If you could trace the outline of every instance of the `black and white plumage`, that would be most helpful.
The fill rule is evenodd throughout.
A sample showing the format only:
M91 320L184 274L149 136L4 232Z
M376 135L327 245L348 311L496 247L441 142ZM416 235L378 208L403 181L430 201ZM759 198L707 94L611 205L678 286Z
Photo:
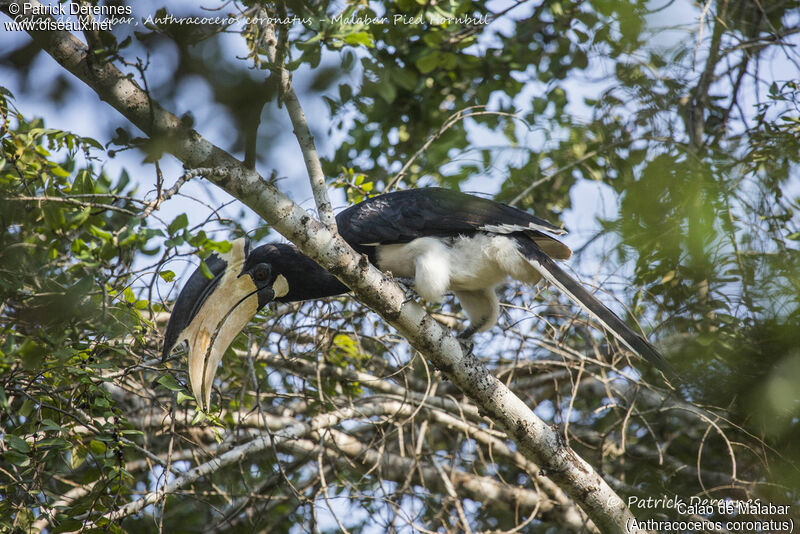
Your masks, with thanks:
M440 188L428 188L404 191L378 196L346 209L337 216L337 224L341 235L356 251L367 254L372 263L398 277L413 279L416 292L427 301L438 302L449 292L454 293L471 322L467 334L488 330L497 322L499 306L494 288L509 277L535 285L541 277L520 255L517 242L521 240L533 243L551 257L566 259L572 254L568 247L548 234L562 235L564 230L526 212L494 201Z
M572 251L553 236L564 234L564 230L526 212L498 202L440 188L427 188L388 193L366 200L339 213L336 218L339 233L358 252L366 255L373 264L396 277L413 279L416 292L427 301L436 302L452 291L470 320L470 326L461 336L490 329L497 321L500 308L494 288L509 277L532 285L545 278L596 319L626 346L670 375L672 371L658 351L556 264L552 259L568 259ZM188 340L190 377L196 398L208 405L215 370L232 339L261 307L271 300L298 301L345 293L348 288L291 245L267 244L249 251L245 240L237 240L230 255L207 262L215 278L209 280L199 270L192 276L176 302L165 336L164 357L179 341Z

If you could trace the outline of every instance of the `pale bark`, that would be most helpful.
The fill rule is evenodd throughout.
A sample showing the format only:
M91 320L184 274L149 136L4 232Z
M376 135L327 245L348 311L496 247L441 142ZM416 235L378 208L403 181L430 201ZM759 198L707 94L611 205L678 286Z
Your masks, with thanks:
M269 24L263 24L264 34L264 43L271 65L279 79L281 90L288 113L294 129L294 133L303 154L305 164L320 220L330 232L335 232L337 228L332 206L329 197L324 174L316 148L313 136L310 131L304 112L292 84L291 75L282 64L278 64L277 41L273 26Z
M306 423L298 422L291 418L268 414L246 414L246 420L258 419L262 428L268 428L272 433L272 438L260 432L250 441L217 455L158 489L103 516L107 520L117 520L136 513L148 506L159 502L163 497L195 482L199 479L250 456L274 448L301 457L312 457L322 452L340 468L360 470L366 474L373 472L382 479L403 482L411 473L413 483L425 486L431 493L449 491L431 457L413 459L385 451L379 452L351 435L333 428L343 421L378 416L409 417L416 411L413 405L394 400L372 401L364 406L346 407L316 416ZM536 510L545 519L559 524L568 530L578 532L595 530L590 521L569 502L552 495L548 487L540 487L538 491L509 486L489 477L454 469L450 474L450 482L458 491L459 496L511 511L517 510L524 515ZM152 419L148 423L161 427L170 427L170 419ZM453 417L438 420L440 424L454 423ZM85 529L97 524L96 520L86 524ZM175 455L182 458L186 455Z

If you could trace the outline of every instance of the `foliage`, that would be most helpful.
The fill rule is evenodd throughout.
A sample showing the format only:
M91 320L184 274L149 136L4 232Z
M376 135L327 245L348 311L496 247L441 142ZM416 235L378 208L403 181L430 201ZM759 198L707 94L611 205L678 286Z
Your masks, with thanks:
M800 148L796 52L787 43L799 32L797 0L675 2L702 27L659 29L660 10L645 0L563 0L505 6L462 0L433 3L390 2L238 4L241 15L303 18L303 23L277 26L280 59L297 76L312 72L305 102L323 100L332 120L315 122L316 133L339 139L324 164L332 186L343 189L350 203L391 188L431 185L468 188L480 176L494 181L498 198L556 220L571 204L570 195L585 181L600 182L620 203L582 257L600 266L585 279L621 272L622 289L603 283L645 328L686 380L673 392L641 362L634 362L547 289L504 287L502 325L478 340L474 351L548 422L562 426L566 441L624 496L696 496L788 503L797 522L800 470L798 413L800 286L797 167ZM510 529L534 517L523 529L583 529L581 511L536 467L523 459L464 396L357 303L344 298L266 310L227 355L210 414L196 412L177 358L163 364L157 357L165 308L159 293L178 285L173 258L221 251L208 220L239 236L246 230L212 215L196 228L185 214L164 222L157 217L164 190L159 175L154 204L125 173L113 180L103 172L102 144L25 119L4 91L0 177L0 405L3 434L0 473L0 529L66 531L106 523L101 516L266 435L270 443L177 488L151 506L107 526L118 531L270 530L275 531L399 529ZM230 150L282 173L280 106L284 97L266 57L261 25L234 26L247 55L233 54L220 28L166 23L132 35L104 35L97 61L127 58L131 71L163 104L222 122ZM175 76L152 75L138 57L175 57ZM141 147L153 161L162 150L124 130L114 137L119 145ZM211 99L186 102L187 86L200 78ZM638 517L678 517L674 509L632 509ZM447 303L430 309L454 325L460 312ZM18 66L33 63L26 47L6 56ZM472 17L469 23L446 22L447 17Z
M6 229L0 236L0 370L0 403L4 443L0 474L0 529L27 531L33 522L33 509L44 515L62 512L49 507L78 484L84 491L74 492L61 527L76 526L75 517L89 510L103 513L130 495L134 478L126 468L125 454L137 445L130 439L143 433L129 422L125 406L119 402L119 377L144 359L152 361L155 350L155 325L150 318L163 308L141 291L140 273L133 270L134 261L157 255L161 246L152 243L154 236L166 237L167 252L186 241L194 243L203 256L221 248L202 233L187 234L185 216L170 223L165 230L151 228L140 215L145 204L135 197L136 187L124 171L115 181L105 174L95 153L103 148L96 140L45 127L41 120L27 121L14 107L9 92L0 92L2 147L0 154L0 223ZM174 273L164 270L161 277L172 280Z
M152 325L140 314L150 303L133 296L131 266L135 253L154 254L147 246L155 231L141 225L134 216L132 196L135 192L126 173L114 181L97 169L98 160L91 153L101 147L95 140L44 127L40 120L27 122L13 107L5 91L0 102L3 114L0 168L0 221L5 230L0 236L0 325L2 336L0 392L5 445L2 460L2 484L0 506L0 529L26 531L33 521L33 510L52 501L73 487L65 478L80 469L77 481L88 489L73 505L71 517L79 510L106 510L129 493L130 473L125 470L124 456L132 435L142 434L130 425L121 406L113 399L110 374L132 364L132 352L149 344Z

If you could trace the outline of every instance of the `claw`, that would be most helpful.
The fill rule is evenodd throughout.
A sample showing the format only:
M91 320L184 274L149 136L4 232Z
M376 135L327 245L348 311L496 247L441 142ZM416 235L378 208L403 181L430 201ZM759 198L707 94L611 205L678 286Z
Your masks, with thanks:
M476 333L477 329L474 325L470 325L470 326L466 328L460 333L456 337L460 344L466 357L472 354L474 347L474 343L472 340L473 335Z
M457 335L458 340L467 340L471 339L478 329L473 326L470 326Z
M398 278L393 278L396 283L402 287L405 297L403 304L415 300L416 294L413 289L414 281L412 278L400 277L396 277Z
M474 343L471 339L462 337L462 335L458 335L456 338L461 346L463 352L466 357L472 355L474 347Z

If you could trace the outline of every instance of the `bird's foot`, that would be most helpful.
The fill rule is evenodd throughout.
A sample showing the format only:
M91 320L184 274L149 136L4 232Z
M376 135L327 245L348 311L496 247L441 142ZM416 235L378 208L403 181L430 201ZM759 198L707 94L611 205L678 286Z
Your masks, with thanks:
M469 327L455 337L464 352L464 356L468 356L472 354L472 349L475 349L475 344L472 340L472 336L475 332L475 328Z
M468 340L472 338L476 332L477 330L475 327L471 326L466 328L456 336L460 340Z
M456 338L461 346L464 352L465 356L471 355L473 351L474 347L474 342L471 340L476 331L476 329L470 326L456 336Z
M394 281L400 286L404 293L405 297L403 304L415 300L416 294L412 288L414 284L414 279L410 278L402 277L393 277Z
M469 356L472 355L474 347L474 342L470 339L463 339L459 336L456 337L460 345L465 356Z

